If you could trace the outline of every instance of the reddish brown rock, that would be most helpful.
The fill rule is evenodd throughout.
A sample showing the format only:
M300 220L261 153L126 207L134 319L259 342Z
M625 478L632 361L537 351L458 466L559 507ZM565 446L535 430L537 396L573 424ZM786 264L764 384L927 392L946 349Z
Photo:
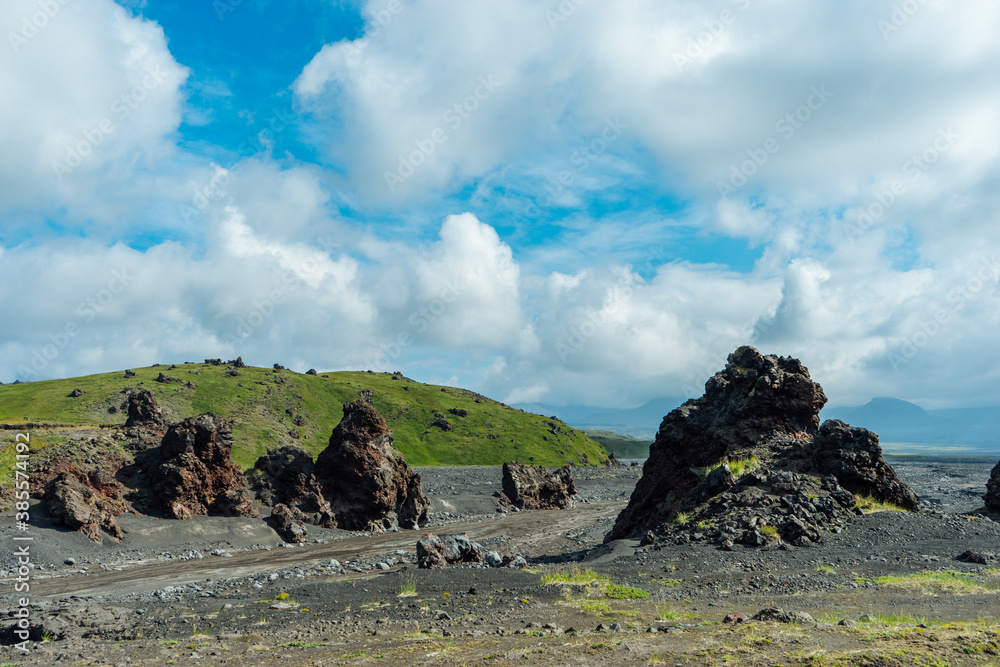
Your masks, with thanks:
M272 505L280 503L286 505L297 520L327 528L337 528L337 521L316 477L314 464L311 456L301 448L290 446L285 446L275 450L270 450L255 462L255 470L259 471L259 476L255 484L257 495L265 504Z
M883 458L877 434L862 428L852 427L839 420L829 420L823 423L815 437L811 447L806 454L810 471L834 476L843 488L853 493L871 497L879 501L893 504L911 511L919 510L919 498L907 485L900 481L894 470Z
M295 514L288 506L279 503L273 507L272 512L269 518L269 523L275 530L286 542L293 543L300 543L304 542L308 534L307 528L301 521L296 518Z
M156 454L158 463L152 476L152 490L159 509L169 518L185 519L195 515L238 513L242 516L260 517L255 508L234 498L231 492L239 494L246 488L246 480L231 459L232 439L231 427L225 419L210 412L170 426Z
M125 534L115 520L115 507L105 502L100 495L70 472L62 472L46 484L43 497L48 512L53 523L82 533L95 542L102 542L102 528L116 541L121 541Z
M426 523L429 504L421 489L420 476L408 467L401 453L393 447L392 434L385 421L371 404L362 399L344 405L344 416L331 435L329 446L320 453L315 463L315 473L323 494L333 509L339 527L349 530L383 531L400 527L415 528Z
M503 495L514 505L521 509L567 509L574 506L577 490L571 468L567 465L549 474L543 466L534 467L525 465L519 462L508 462L503 465L502 476Z

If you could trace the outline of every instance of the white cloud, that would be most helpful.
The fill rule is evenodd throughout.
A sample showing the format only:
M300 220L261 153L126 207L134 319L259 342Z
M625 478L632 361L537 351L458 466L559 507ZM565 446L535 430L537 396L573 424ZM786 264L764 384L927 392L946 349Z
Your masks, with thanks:
M188 73L170 56L162 29L155 23L134 17L110 0L82 0L72 3L50 3L58 9L49 19L34 0L8 0L2 9L14 30L6 36L13 43L0 50L0 94L9 102L0 107L0 142L5 148L0 169L0 206L7 211L22 207L45 213L68 208L68 221L78 222L92 216L106 221L122 211L123 202L107 203L125 182L171 158L176 147L169 136L180 124L183 100L179 90Z

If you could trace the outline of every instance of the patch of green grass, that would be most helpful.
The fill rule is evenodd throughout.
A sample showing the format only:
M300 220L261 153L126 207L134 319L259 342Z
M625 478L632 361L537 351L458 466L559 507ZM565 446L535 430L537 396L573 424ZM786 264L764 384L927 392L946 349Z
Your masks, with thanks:
M399 591L397 597L414 597L418 594L416 582L411 581L407 581L400 585Z
M553 572L542 575L540 582L543 585L610 585L610 579L606 576L597 574L593 569L583 569L574 567L567 569L560 568Z
M681 580L674 578L660 578L657 583L661 586L669 588L677 587L681 584Z
M729 461L730 472L738 479L744 474L756 469L762 465L756 456L751 456L745 459L738 459Z
M894 504L878 500L870 496L855 494L856 501L855 506L865 512L870 513L886 511L890 511L909 512L906 509Z
M761 535L771 540L775 540L779 537L778 530L774 526L768 525L764 525L759 528Z
M827 564L820 564L822 565L817 565L815 569L819 572L823 574L827 574L832 575L836 574L835 568L831 565Z
M286 592L282 592L275 596L275 600L280 601L282 601L287 600L290 596L290 594Z
M917 573L901 575L889 575L875 578L870 580L878 585L924 593L974 594L992 592L1000 589L1000 585L978 581L975 574L952 570L940 571L925 570Z
M609 598L616 599L644 599L651 596L646 590L631 586L615 584L610 584L607 588L606 594Z

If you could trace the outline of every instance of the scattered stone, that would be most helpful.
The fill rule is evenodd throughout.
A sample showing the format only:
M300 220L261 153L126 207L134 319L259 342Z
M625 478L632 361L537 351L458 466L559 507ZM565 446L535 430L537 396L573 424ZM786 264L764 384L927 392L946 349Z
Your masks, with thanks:
M574 506L577 490L570 465L560 468L550 474L543 466L533 467L518 462L508 462L503 465L502 478L503 494L512 504L520 509L567 509Z
M306 371L307 376L308 375L312 375L314 376L318 374L317 370L312 368Z
M153 393L148 390L142 390L129 394L124 407L127 417L125 427L160 426L166 423L163 413L157 402Z
M78 388L75 388L69 395L69 397L75 398L79 397L83 395L83 391Z
M747 622L749 619L743 614L739 612L734 612L726 615L723 619L723 623L732 624L738 624Z

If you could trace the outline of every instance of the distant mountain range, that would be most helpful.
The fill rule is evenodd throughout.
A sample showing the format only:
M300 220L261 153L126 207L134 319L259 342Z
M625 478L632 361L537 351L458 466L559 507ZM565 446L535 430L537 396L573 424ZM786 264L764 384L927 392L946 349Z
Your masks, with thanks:
M878 434L887 453L993 455L1000 454L1000 407L988 407L933 410L925 410L916 404L895 398L878 397L859 407L826 407L821 414L821 419L839 419L849 424L866 428ZM652 440L664 416L687 399L673 397L654 399L634 409L614 409L583 406L555 406L544 404L520 404L516 406L527 411L554 416L577 428L604 430Z

